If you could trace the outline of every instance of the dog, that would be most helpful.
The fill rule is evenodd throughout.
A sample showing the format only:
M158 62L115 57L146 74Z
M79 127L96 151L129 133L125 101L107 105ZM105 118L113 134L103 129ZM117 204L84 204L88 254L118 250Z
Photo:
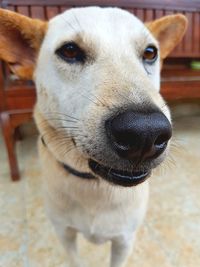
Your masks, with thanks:
M68 10L47 22L29 18L7 10L0 10L0 58L8 63L13 73L24 79L34 79L37 90L37 101L34 113L35 119L40 135L38 142L39 152L43 175L44 192L47 213L55 228L56 232L68 254L70 267L84 266L77 256L76 241L77 232L81 232L86 238L97 244L111 240L111 267L120 267L125 266L133 245L137 230L145 215L148 199L148 181L153 169L162 163L169 152L172 130L170 112L159 92L160 86L160 69L163 61L181 40L187 27L187 19L181 14L170 15L145 24L129 12L116 8L85 7Z

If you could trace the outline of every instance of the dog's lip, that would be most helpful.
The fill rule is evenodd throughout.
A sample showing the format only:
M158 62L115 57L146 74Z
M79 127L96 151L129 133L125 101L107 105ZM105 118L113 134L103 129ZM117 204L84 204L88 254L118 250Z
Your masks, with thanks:
M131 172L118 170L110 168L100 164L92 159L90 159L89 162L89 166L90 168L93 172L109 182L126 187L131 186L135 186L143 182L150 176L151 172L151 170L136 170Z

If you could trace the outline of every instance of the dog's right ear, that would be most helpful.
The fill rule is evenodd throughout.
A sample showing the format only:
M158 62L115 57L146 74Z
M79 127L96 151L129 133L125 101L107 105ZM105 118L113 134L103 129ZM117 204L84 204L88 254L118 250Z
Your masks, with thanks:
M21 78L26 79L32 79L33 74L35 66L36 59L48 25L48 23L37 19L32 19L17 13L2 9L0 9L0 58L8 63L13 73L14 73Z
M165 59L172 51L181 40L183 37L187 29L188 23L187 17L181 14L175 14L173 15L169 15L155 20L146 24L147 27L158 41L160 46L160 54L161 60Z

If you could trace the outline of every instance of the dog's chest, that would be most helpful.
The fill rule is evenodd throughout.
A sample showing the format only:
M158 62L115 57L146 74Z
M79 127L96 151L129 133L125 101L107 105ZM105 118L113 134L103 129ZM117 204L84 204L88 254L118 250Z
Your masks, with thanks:
M124 208L122 211L122 207L113 205L111 204L107 204L107 207L104 202L102 205L96 205L95 209L90 209L89 207L83 208L77 207L78 213L82 215L79 221L77 221L77 215L71 213L71 218L73 218L73 224L77 226L77 229L85 235L89 239L93 240L97 239L99 240L104 238L109 240L113 234L122 232L126 228L128 223L132 229L133 223L130 222L130 217L129 217L123 213L126 212Z
M98 192L84 190L80 193L76 192L76 196L69 191L69 194L65 195L65 198L62 198L62 204L58 206L53 204L49 206L51 215L55 218L55 213L57 218L59 218L59 225L56 227L71 227L82 233L86 238L95 243L102 243L113 238L113 237L121 235L128 235L134 231L143 219L146 209L146 203L148 195L148 191L146 186L142 186L140 190L135 190L129 194L128 191L118 192L110 198L108 191ZM49 199L47 204L50 204Z
M131 233L137 227L139 222L143 216L140 209L138 210L134 209L130 206L126 208L126 207L120 205L116 206L111 204L107 204L107 207L104 202L103 205L96 205L83 207L76 203L72 203L71 207L68 206L68 211L66 211L65 220L65 225L74 228L80 232L89 240L94 243L98 243L99 244L111 239L115 236L122 235L128 232Z

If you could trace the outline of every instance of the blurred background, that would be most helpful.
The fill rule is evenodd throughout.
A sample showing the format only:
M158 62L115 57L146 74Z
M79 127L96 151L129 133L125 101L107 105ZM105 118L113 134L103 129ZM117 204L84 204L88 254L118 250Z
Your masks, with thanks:
M185 36L180 44L164 63L162 71L161 93L171 108L174 130L171 153L168 159L150 180L151 187L149 208L147 217L138 234L138 238L133 252L127 266L154 267L193 267L200 266L200 161L200 0L194 0L126 0L116 1L104 0L100 1L60 0L7 0L0 2L1 7L32 17L47 20L60 13L72 7L93 5L108 6L117 6L127 10L139 17L143 21L150 21L168 14L181 13L187 15L189 26ZM55 235L52 227L45 215L42 194L40 176L40 168L37 153L37 138L38 134L32 118L33 107L36 100L36 93L33 81L21 81L11 73L6 63L0 61L0 121L1 125L0 142L0 266L5 267L65 267L66 256L60 244ZM89 266L108 266L109 258L109 244L97 247L88 243L80 235L79 240L80 250Z

